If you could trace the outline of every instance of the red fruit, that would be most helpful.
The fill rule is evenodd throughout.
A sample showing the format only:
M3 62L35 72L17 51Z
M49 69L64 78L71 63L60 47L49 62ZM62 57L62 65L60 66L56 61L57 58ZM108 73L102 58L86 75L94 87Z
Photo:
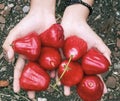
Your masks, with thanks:
M97 101L101 99L103 93L104 87L103 83L99 77L97 76L88 76L84 77L82 81L77 85L77 92L81 99L82 97L83 101Z
M82 80L83 76L83 72L79 63L75 62L73 62L71 61L68 66L68 69L67 70L61 79L61 83L67 86L73 86L77 84ZM66 66L68 62L68 60L64 60L60 65L58 71L58 73L59 79L60 77L65 70L66 68Z
M20 85L22 89L26 90L35 91L39 91L46 90L48 87L50 82L50 78L48 74L46 73L48 72L46 72L37 64L33 62L30 62L26 64L20 78Z
M39 59L39 63L44 69L48 70L52 70L58 68L58 67L61 62L61 58L62 60L60 53L57 49L50 47L45 47L41 48L41 53Z
M64 42L64 38L63 29L61 25L59 24L53 24L51 27L44 32L40 34L40 38L43 46L48 46L58 48L62 47Z
M110 63L109 62L103 54L96 49L95 48L91 48L85 55L84 57L83 55L82 63L82 67L85 73L89 75L98 74L103 73L109 70Z
M75 60L73 61L77 60L84 55L87 51L87 43L82 39L76 36L72 36L68 37L65 41L63 48L63 52L66 58L69 59L72 54L73 56L72 60Z
M13 49L15 52L23 55L28 59L34 61L38 59L40 52L41 46L41 42L40 41L37 33L33 32L34 33L31 33L21 38L17 39L14 41L13 41L12 45Z

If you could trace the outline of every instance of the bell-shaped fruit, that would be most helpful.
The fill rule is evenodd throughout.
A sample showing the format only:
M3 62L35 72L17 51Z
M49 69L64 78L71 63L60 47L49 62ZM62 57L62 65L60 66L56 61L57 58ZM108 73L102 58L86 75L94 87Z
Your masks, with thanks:
M33 62L30 62L26 64L21 75L20 80L20 87L23 89L29 91L27 90L32 91L42 91L47 89L49 85L50 81L50 78L46 71L45 71L37 64Z
M64 60L60 65L58 70L58 74L59 78L62 78L60 80L63 85L69 86L73 86L77 84L82 80L83 76L83 72L81 67L79 63L77 62L73 62L72 60L69 64L68 60ZM67 69L66 67L67 65ZM63 74L64 72L64 76Z
M63 46L64 42L64 32L62 26L59 24L53 24L52 26L42 33L39 35L41 36L39 36L43 46L47 46L57 48L61 48Z
M82 39L76 36L71 36L69 37L65 40L65 42L63 48L63 52L66 58L69 59L71 55L73 56L72 60L76 61L77 60L81 58L79 57L82 57L87 51L87 43Z
M110 63L109 62L105 56L95 48L92 48L83 56L82 61L82 67L86 75L87 74L88 75L99 74L103 73L109 70Z
M33 61L37 60L40 54L41 44L41 42L39 38L37 33L33 32L34 33L31 33L23 37L19 38L14 41L13 41L12 45L13 49L16 53L22 54L24 56L29 60Z
M83 101L99 101L101 98L103 93L104 87L103 83L99 77L97 76L85 76L81 82L77 85L77 92L81 99L83 99Z
M62 58L58 49L51 47L42 47L41 49L41 53L39 59L38 58L39 63L41 66L42 67L47 70L52 70L58 68L58 67L61 62Z

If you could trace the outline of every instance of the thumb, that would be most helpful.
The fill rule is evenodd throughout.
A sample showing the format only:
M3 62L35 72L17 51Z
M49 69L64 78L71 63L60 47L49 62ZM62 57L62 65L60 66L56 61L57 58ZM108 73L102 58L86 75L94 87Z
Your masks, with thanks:
M64 86L64 94L65 96L69 96L71 92L70 91L70 87L66 86Z
M9 62L13 60L14 56L14 51L11 45L14 40L16 39L16 35L14 34L17 32L14 32L11 30L4 42L2 48L3 48L3 52L5 57Z

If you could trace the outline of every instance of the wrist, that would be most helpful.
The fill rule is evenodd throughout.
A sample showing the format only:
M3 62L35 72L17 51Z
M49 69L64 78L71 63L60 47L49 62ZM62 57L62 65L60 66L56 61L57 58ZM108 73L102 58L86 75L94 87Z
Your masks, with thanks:
M67 9L72 11L72 13L73 11L75 15L80 15L78 16L86 20L88 18L88 14L89 16L92 12L92 7L94 0L70 0L69 7L68 5Z
M49 14L55 16L55 10L56 0L31 0L31 4L30 13L44 14Z
M85 7L79 4L73 4L75 5L71 5L67 7L66 8L64 12L63 18L68 19L72 21L77 21L78 22L82 21L86 21L89 14L89 10Z

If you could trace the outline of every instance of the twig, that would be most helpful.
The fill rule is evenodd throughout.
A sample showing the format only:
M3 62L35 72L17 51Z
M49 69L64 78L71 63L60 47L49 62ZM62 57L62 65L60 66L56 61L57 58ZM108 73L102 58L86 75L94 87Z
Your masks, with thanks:
M51 87L60 92L56 87L58 83L59 81L60 83L60 81L64 75L67 70L69 70L69 66L68 66L70 63L73 57L73 55L71 55L68 61L68 62L65 66L65 68L63 72L54 85L50 85Z

